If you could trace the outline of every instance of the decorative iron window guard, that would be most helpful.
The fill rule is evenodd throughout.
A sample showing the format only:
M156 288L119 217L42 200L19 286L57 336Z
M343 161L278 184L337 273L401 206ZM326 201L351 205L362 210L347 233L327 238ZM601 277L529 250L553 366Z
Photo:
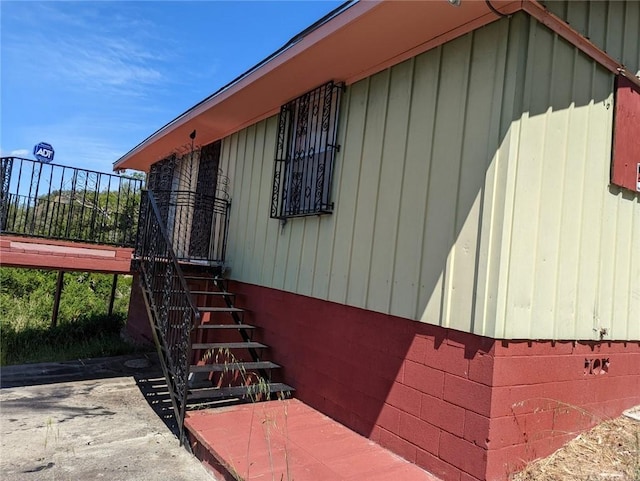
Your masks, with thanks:
M340 149L336 142L341 92L345 89L343 84L337 84L331 81L289 102L280 108L270 214L270 218L285 219L292 217L332 213L334 205L331 199L331 184L335 154Z

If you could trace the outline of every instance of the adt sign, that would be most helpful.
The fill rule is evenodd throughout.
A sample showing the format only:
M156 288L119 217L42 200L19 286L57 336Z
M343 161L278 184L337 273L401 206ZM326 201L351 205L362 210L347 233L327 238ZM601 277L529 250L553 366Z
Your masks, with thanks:
M33 153L37 160L44 163L49 163L53 160L54 156L54 150L52 146L47 143L42 142L35 145Z

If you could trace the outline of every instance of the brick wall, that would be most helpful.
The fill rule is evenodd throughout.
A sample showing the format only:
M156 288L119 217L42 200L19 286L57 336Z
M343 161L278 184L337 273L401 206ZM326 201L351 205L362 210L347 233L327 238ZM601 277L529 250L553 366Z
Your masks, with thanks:
M139 281L139 273L134 273L131 287L131 291L126 328L127 334L136 342L142 344L153 343L153 336L144 301L143 294Z
M444 479L458 481L506 479L507 473L520 467L525 460L548 454L582 430L588 428L604 416L616 416L623 409L640 402L640 343L599 343L503 342L391 316L248 284L230 282L230 291L238 293L237 304L248 309L247 322L260 326L255 339L271 346L270 358L284 367L279 376L296 389L295 397ZM585 358L609 358L606 374L585 374Z
M271 347L270 358L284 366L283 379L296 388L296 397L365 436L446 480L458 480L468 474L483 479L487 449L481 445L489 428L482 420L489 417L491 405L491 389L481 381L491 380L493 340L487 339L387 315L246 284L231 283L230 289L238 294L238 303L250 311L247 320L261 327L257 338Z
M521 466L525 460L548 455L581 432L604 420L617 416L625 409L640 403L640 342L520 342L496 341L494 368L492 383L492 406L489 430L487 479L503 479L506 473Z

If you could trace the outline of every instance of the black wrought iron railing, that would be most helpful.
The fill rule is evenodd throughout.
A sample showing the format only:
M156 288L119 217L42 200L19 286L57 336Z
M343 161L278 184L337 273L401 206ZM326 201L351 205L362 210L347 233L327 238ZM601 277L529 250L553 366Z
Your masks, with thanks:
M0 162L0 232L12 234L131 247L135 244L142 180L134 178L54 164L46 164L32 160L16 157L1 157Z
M140 227L135 257L144 298L152 328L154 339L168 386L173 407L180 432L180 439L182 443L186 408L189 368L192 354L191 347L191 332L199 323L201 315L194 302L175 253L172 247L173 243L164 224L164 215L151 192L143 191L139 223Z
M162 221L167 228L167 234L177 258L182 261L201 262L211 265L223 265L225 258L230 204L228 200L191 191L174 190L170 191L154 191L153 194L158 206Z

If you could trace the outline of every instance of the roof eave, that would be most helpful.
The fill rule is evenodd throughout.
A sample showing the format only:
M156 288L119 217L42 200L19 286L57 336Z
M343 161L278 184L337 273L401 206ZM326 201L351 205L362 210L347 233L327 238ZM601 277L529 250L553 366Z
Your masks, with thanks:
M358 2L303 35L295 37L293 45L287 45L248 72L167 124L115 162L114 169L128 169L147 170L150 164L176 151L182 144L186 145L189 133L197 128L199 146L223 138L278 112L280 105L303 92L332 79L350 84L485 25L504 16L522 10L570 42L613 73L627 74L624 67L561 19L548 11L536 0L494 0L490 3L480 0L464 0L461 7L453 7L445 0L428 2L409 2L399 9L396 2L374 1ZM407 24L416 25L419 19L421 30L413 30L407 33ZM364 38L378 45L359 45ZM342 62L342 67L334 67L335 57ZM308 68L309 65L319 65L317 69ZM413 18L417 12L421 17L417 20ZM640 82L635 76L630 75L635 82ZM387 48L389 42L398 44ZM345 64L345 58L354 60ZM352 68L349 63L359 64Z

